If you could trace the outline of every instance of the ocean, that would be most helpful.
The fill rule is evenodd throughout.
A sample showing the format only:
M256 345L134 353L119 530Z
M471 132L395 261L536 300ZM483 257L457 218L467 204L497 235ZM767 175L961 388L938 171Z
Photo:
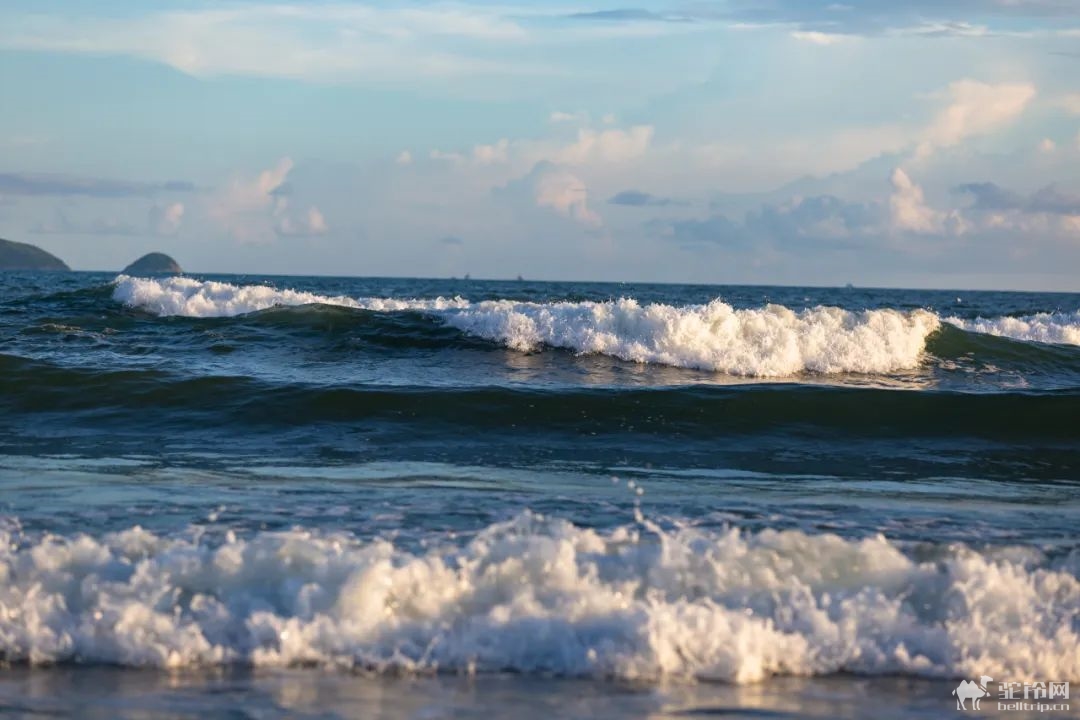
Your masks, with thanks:
M363 278L219 276L137 278L96 273L9 274L0 279L0 710L4 717L181 718L966 717L953 693L960 681L992 677L982 711L1008 718L1069 716L1069 710L996 710L1007 688L1080 680L1080 298L1078 294Z

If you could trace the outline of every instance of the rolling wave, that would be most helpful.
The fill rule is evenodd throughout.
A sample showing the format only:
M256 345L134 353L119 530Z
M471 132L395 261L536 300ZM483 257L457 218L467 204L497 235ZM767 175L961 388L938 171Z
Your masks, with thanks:
M859 540L793 531L682 528L667 532L645 519L602 532L526 512L507 522L487 526L463 545L447 540L410 552L386 540L363 541L347 533L297 529L288 532L154 534L138 527L105 535L23 537L16 523L0 529L0 661L38 664L69 662L174 668L236 664L264 667L307 665L386 672L502 672L657 681L705 679L747 684L777 675L896 674L942 677L995 676L1080 681L1080 636L1075 621L1080 605L1076 556L1050 561L1034 548L1001 548L982 552L957 544L912 552L880 536Z
M967 331L1024 341L1055 344L1080 345L1080 311L1069 313L1039 313L1027 316L1013 317L965 319L954 317L945 318L946 322Z
M377 312L412 311L434 316L446 325L519 351L532 351L546 346L561 348L584 354L602 354L629 361L711 371L738 376L782 377L805 373L887 373L919 366L928 336L941 326L936 316L926 311L871 310L854 312L832 307L818 307L796 312L776 304L757 309L735 309L719 300L701 306L642 305L631 298L608 302L568 302L538 303L497 300L472 303L461 298L414 299L329 297L262 286L241 286L183 278L147 279L118 277L113 296L115 300L161 316L212 317L235 316L283 305L323 304Z
M940 317L928 311L867 310L855 312L833 307L817 307L796 311L775 304L753 309L736 309L718 300L704 305L640 304L632 298L606 302L521 302L501 299L473 302L460 298L409 299L326 296L256 285L242 286L187 278L147 279L119 276L113 288L112 299L157 316L197 318L245 318L245 322L279 327L319 322L321 331L361 331L363 340L376 345L424 346L467 345L467 337L526 352L548 347L561 348L580 354L598 354L634 362L710 371L736 376L771 378L791 377L804 373L830 374L855 373L883 375L916 368L930 355L947 361L974 357L987 364L1003 363L1021 370L1059 369L1074 374L1080 369L1080 313L1041 313L1023 317L979 318Z

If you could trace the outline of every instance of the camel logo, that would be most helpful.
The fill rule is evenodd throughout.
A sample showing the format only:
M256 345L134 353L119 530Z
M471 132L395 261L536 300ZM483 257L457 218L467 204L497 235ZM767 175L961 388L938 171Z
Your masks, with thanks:
M972 710L980 710L980 703L981 699L990 695L985 685L993 682L993 678L983 675L978 683L967 680L962 681L960 685L951 693L957 697L957 709L968 710L964 703L968 700L972 701Z

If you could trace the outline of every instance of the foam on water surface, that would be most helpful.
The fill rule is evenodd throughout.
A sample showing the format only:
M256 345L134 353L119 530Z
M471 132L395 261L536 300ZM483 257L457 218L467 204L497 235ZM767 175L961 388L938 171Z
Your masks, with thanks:
M1057 344L1080 345L1080 311L1074 312L1039 313L1020 317L978 318L969 320L953 317L947 318L945 321L969 332L975 332L1024 341Z
M935 557L919 560L882 536L856 540L793 531L661 530L644 521L602 533L528 513L484 529L464 546L437 540L412 553L385 541L363 542L348 534L307 531L262 532L212 543L194 534L168 537L135 528L115 534L23 537L15 526L0 541L0 658L31 663L77 662L178 668L205 665L361 667L379 672L518 672L643 680L702 679L744 683L779 675L809 676L845 672L943 677L980 675L1080 681L1080 587L1075 556L1050 563L1032 548L980 553L963 546L938 547Z
M927 337L939 327L938 317L926 311L869 310L854 312L832 307L817 307L796 312L778 304L755 309L736 309L721 301L692 306L642 305L632 299L603 302L566 302L538 303L497 300L472 303L461 298L409 299L328 297L261 286L240 286L182 278L144 279L119 276L114 291L114 300L158 314L197 317L235 316L281 305L328 304L378 312L415 311L433 315L448 325L519 351L531 351L547 345L584 353L598 353L641 363L654 363L747 376L780 377L806 372L829 373L886 373L918 366L923 356Z

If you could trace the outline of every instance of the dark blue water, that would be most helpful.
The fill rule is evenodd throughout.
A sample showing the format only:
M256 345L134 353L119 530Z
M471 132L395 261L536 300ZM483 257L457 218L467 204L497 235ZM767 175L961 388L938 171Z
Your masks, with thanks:
M73 273L4 275L0 290L0 658L14 667L0 687L0 713L70 712L56 694L82 698L88 715L193 717L257 707L259 716L356 716L360 706L387 717L463 715L554 700L570 716L715 712L858 717L865 693L886 694L897 716L948 714L956 679L990 675L996 682L1080 679L1080 296L1063 294L295 277L129 278ZM138 696L133 668L170 669L184 678Z

